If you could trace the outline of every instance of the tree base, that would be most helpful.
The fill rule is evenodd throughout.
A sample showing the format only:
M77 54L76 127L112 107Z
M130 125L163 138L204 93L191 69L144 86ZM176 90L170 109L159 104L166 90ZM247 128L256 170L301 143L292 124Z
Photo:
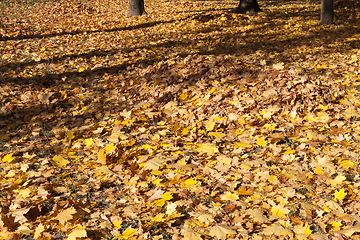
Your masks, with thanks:
M249 14L257 13L262 11L259 6L257 2L257 0L240 0L239 4L236 10L235 11L236 13Z
M317 25L332 25L334 22L330 19L325 19L327 20L322 20L317 23Z
M129 16L136 16L147 15L148 13L144 11L144 12L141 13L137 12L130 12L126 15Z
M143 15L148 13L145 12L144 5L144 0L129 0L129 11L128 16L138 16Z

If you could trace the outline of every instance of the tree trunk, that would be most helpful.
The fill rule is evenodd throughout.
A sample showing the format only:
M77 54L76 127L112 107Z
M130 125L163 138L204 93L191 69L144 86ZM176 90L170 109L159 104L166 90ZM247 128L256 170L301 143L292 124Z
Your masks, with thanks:
M239 4L236 10L234 11L237 13L256 13L262 11L259 6L257 0L240 0Z
M144 7L144 0L129 0L129 11L128 16L137 16L141 15L146 14Z
M319 24L324 25L328 25L333 24L334 13L333 4L333 0L321 0L321 13L320 20Z

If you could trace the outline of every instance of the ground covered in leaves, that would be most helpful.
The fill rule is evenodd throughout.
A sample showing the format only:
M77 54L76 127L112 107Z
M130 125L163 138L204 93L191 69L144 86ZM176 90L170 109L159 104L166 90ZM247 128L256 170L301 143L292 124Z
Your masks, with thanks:
M148 16L127 17L127 0L67 0L51 1L10 0L0 2L0 182L1 239L175 239L360 239L360 176L359 172L360 108L359 1L337 2L334 26L317 26L320 4L309 1L259 1L264 12L257 15L242 15L231 12L239 4L235 1L150 0L145 3Z

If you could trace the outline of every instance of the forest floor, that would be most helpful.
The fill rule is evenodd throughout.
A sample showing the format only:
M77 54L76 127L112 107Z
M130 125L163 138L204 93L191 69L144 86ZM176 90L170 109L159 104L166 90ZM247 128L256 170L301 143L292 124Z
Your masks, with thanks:
M0 2L0 212L0 239L188 239L360 239L360 110L360 2L337 2L334 26L319 26L320 4L309 1L259 1L263 12L255 15L233 14L238 2L231 0L145 0L146 16L127 17L128 2L124 0L10 0Z

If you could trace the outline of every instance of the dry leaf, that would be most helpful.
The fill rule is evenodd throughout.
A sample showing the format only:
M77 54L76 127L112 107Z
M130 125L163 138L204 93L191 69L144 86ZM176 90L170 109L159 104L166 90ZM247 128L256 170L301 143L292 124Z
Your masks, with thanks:
M197 149L196 150L202 154L214 155L219 152L218 147L217 149L216 145L209 143L202 143L204 144L199 144Z
M76 240L78 238L83 238L87 237L87 233L85 229L76 229L72 231L68 236L67 240Z
M106 154L105 149L100 149L98 153L98 162L104 165L106 165L107 161L106 163Z
M54 165L60 168L66 167L68 163L69 165L70 161L67 160L60 155L56 155L58 156L54 156L53 159Z
M280 62L282 63L279 63L273 64L273 68L276 70L283 70L284 68L284 63Z
M210 228L210 230L209 235L217 238L218 239L222 240L223 239L227 239L227 235L228 236L238 233L237 232L228 226L221 224L214 226Z
M72 219L74 214L76 214L77 211L76 210L74 207L69 207L71 208L68 208L60 212L56 217L57 220L59 220L60 224L64 225L66 222Z

